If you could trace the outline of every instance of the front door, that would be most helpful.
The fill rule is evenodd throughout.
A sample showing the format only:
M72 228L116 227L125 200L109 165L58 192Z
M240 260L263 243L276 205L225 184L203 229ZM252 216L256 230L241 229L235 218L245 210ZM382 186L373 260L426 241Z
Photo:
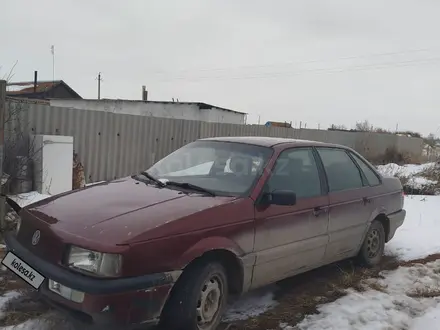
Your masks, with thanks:
M253 288L268 284L310 269L320 264L323 260L328 240L327 232L328 220L328 198L321 184L322 176L319 174L314 152L311 148L293 148L285 150L281 153L265 186L264 191L269 192L280 190L289 190L296 193L297 201L294 206L266 205L258 205L255 210L256 220L255 246L256 260L252 284Z
M326 262L332 262L354 256L359 249L359 245L362 240L372 212L371 205L365 197L369 195L369 190L371 188L364 185L361 173L358 167L350 157L345 149L331 148L317 148L318 153L322 161L327 177L329 192L329 226L328 230L329 238L328 247L326 253Z

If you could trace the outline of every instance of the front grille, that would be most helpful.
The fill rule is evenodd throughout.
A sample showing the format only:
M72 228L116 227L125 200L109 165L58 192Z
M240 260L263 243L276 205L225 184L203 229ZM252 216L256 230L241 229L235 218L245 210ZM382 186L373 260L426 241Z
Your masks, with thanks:
M19 242L31 252L45 260L55 263L60 263L63 257L64 245L54 233L50 230L50 225L42 221L31 214L23 211L21 215L22 221L21 226L17 238ZM36 245L32 245L32 239L36 230L40 230L40 239Z

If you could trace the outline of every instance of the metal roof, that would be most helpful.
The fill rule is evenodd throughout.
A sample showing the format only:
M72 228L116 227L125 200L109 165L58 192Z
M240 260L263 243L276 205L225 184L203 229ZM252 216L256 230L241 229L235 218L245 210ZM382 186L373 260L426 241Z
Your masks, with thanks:
M23 82L15 82L7 83L6 88L6 94L10 96L16 96L28 94L33 94L35 86L34 85L34 81L27 81ZM37 81L36 89L35 93L43 93L60 85L64 86L74 94L81 98L81 96L62 80L56 80L54 81Z
M200 110L209 110L213 108L234 113L245 115L246 113L220 107L206 103L202 102L197 102L165 101L152 101L148 100L146 101L142 100L120 99L108 99L102 98L100 99L83 99L80 101L94 101L96 102L115 101L131 102L144 103L165 104L184 105L194 105L198 106ZM72 100L76 101L78 99L63 99L63 101L66 100Z

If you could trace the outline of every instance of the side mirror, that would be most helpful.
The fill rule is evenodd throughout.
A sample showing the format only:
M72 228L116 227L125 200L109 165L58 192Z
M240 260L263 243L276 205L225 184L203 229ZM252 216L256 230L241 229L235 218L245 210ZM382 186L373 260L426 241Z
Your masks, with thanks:
M276 190L271 193L267 193L264 197L265 202L268 204L277 205L292 206L296 204L296 195L293 191L285 190Z

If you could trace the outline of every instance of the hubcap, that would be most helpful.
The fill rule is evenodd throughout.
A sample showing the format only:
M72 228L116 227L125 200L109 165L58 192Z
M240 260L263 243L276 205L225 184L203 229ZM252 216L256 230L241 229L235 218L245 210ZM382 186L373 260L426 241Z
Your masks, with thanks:
M367 246L368 256L369 258L373 258L377 256L377 255L380 250L380 235L378 230L377 229L373 229L369 234L367 238Z
M197 322L200 329L204 329L207 327L209 327L216 317L220 307L222 298L222 281L215 275L210 278L203 284L201 292L198 300L197 309Z

